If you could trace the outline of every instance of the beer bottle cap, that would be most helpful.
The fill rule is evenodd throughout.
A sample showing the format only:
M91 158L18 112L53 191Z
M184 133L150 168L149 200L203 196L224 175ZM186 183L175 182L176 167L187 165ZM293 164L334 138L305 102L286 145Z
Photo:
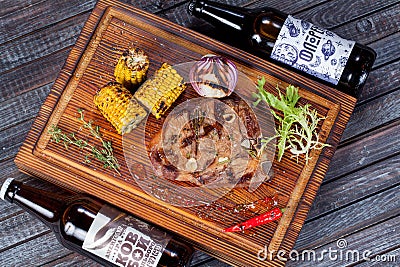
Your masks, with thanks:
M9 186L14 179L15 178L7 178L3 184L0 190L0 198L3 200L5 200L5 195Z

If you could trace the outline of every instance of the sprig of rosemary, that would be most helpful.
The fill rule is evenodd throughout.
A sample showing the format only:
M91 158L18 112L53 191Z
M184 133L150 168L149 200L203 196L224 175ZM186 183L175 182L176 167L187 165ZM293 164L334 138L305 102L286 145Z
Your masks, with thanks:
M311 108L309 104L302 106L296 106L299 99L298 89L291 85L286 88L286 95L282 94L277 85L278 97L264 90L264 86L266 81L264 76L258 82L257 88L259 92L253 94L257 99L254 103L255 107L262 101L266 102L271 107L284 113L282 118L273 110L270 111L276 119L280 122L278 129L276 129L276 135L266 139L262 139L262 146L264 147L271 141L276 138L278 139L277 145L278 149L278 161L280 161L285 150L289 149L289 150L297 160L300 155L304 155L307 164L310 158L309 154L312 149L322 149L322 148L330 145L319 142L319 137L316 131L319 121L326 118L319 117L317 111Z
M65 134L57 125L53 125L49 131L52 140L59 144L61 141L67 151L71 145L76 146L81 149L85 149L91 153L85 155L85 163L90 163L91 161L89 158L91 157L103 163L103 168L109 168L115 170L120 176L119 168L119 164L117 159L113 153L112 143L103 139L100 131L100 127L96 125L93 125L92 121L85 121L83 111L82 109L78 109L78 113L81 115L78 118L82 123L83 128L88 129L92 136L100 140L102 144L102 149L88 143L88 141L80 139L78 139L74 133Z

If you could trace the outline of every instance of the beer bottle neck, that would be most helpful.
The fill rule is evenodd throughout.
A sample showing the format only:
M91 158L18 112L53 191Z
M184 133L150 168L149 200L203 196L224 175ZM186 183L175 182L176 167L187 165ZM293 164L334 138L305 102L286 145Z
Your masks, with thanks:
M216 2L208 1L195 0L190 2L188 9L189 13L199 18L202 18L206 20L216 26L221 27L232 29L239 31L244 31L252 14L245 9L239 7L231 6Z
M28 212L36 216L43 221L46 225L51 226L59 220L63 210L64 205L64 201L54 194L47 192L41 190L21 183L10 178L4 182L4 183L0 191L0 197L3 199L16 204Z

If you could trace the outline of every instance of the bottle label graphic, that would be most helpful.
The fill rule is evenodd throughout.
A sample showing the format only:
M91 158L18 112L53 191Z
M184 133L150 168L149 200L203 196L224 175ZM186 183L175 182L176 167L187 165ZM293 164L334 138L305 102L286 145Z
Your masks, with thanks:
M107 205L100 210L92 224L87 234L82 248L118 266L156 267L166 246L171 238L166 233L156 229L145 223L123 213Z
M337 86L350 54L354 46L355 42L341 38L336 34L332 32L316 26L308 22L293 18L292 16L288 16L279 34L271 54L271 58L293 67L314 76L331 83Z

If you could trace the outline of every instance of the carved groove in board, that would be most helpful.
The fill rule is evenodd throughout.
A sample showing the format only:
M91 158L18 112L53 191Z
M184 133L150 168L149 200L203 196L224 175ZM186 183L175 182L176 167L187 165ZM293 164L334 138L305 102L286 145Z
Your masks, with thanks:
M91 44L86 51L80 60L76 69L73 75L70 79L60 98L62 100L58 102L55 108L55 112L53 112L44 130L45 133L49 132L50 128L53 124L56 125L61 117L63 112L67 106L74 92L77 87L80 80L89 64L91 59L99 44L103 33L107 28L112 18L109 15L110 9L107 9L94 34ZM51 137L47 134L43 134L40 138L37 143L38 152L42 152L46 147Z
M310 178L315 169L310 166L316 166L316 164L322 151L323 150L318 149L314 149L311 153L311 158L308 163L310 165L306 165L301 172L300 176L294 189L291 195L285 211L281 219L268 247L268 251L278 251L279 247L282 242L284 238L300 202ZM340 110L340 106L329 101L325 100L327 105L331 107L326 118L323 123L321 132L329 133L337 117ZM326 133L321 137L321 142L325 143L327 139Z

